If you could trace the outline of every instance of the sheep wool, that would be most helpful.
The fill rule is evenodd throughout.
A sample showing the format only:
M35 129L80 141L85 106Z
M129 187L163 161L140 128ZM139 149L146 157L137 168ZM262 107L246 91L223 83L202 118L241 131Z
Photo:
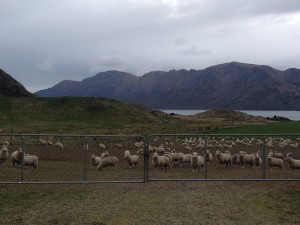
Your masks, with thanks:
M137 155L131 155L129 151L127 149L124 153L124 159L128 161L127 162L129 166L129 168L132 168L133 164L135 166L138 166L139 158L139 156Z
M97 168L98 170L102 170L102 169L110 166L116 168L118 163L118 158L114 156L109 156L105 158L98 164Z
M289 165L292 170L299 169L300 169L300 160L293 159L292 157L286 157L286 159L285 159Z

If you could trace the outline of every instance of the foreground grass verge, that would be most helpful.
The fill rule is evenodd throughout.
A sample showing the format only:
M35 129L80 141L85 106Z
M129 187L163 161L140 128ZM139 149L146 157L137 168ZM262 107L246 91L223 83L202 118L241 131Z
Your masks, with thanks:
M212 224L300 224L300 183L288 183L271 182L253 183L215 182L211 183L197 182L159 182L153 183L149 182L144 184L108 184L86 185L47 185L36 186L32 185L16 186L1 186L0 202L1 208L0 215L2 224L103 224Z

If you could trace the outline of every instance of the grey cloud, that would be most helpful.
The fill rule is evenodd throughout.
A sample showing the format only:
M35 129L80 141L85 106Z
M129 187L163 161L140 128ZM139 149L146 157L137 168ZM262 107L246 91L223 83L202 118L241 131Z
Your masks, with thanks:
M5 1L0 0L0 68L4 69L26 86L30 91L36 91L39 85L44 88L65 79L81 80L87 76L110 69L116 69L140 75L153 70L188 69L189 68L200 69L229 60L242 61L261 64L269 61L271 66L289 67L290 63L285 59L291 56L299 55L298 40L300 25L300 0L251 0L186 0L182 1L162 0L149 1L145 0L96 0L90 1L72 0L28 0L24 1L14 0ZM294 59L294 67L300 67L300 63ZM280 58L275 60L275 55Z
M185 55L191 55L198 56L207 55L211 54L211 51L206 49L200 50L196 47L191 47L186 49L180 52Z

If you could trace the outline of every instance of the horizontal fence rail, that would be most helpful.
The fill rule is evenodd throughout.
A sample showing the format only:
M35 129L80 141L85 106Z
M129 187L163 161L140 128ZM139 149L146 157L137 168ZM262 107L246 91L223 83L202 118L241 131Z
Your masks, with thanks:
M153 181L300 181L300 170L290 166L290 160L300 159L300 134L158 134L152 134L147 137L139 135L92 135L78 134L74 135L64 134L29 134L1 133L0 138L0 184L71 184L94 183L141 183Z

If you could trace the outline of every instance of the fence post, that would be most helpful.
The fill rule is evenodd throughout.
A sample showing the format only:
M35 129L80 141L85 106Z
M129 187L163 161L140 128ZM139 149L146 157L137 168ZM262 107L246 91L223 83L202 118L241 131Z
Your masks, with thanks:
M21 142L22 150L22 154L21 169L21 183L25 182L24 181L24 158L25 154L24 143L24 136L22 136L22 144Z
M266 162L266 152L265 154L266 147L266 141L264 136L263 139L263 179L266 179L266 171L264 170L266 170L265 166Z
M148 181L148 160L149 156L148 154L149 150L148 152L149 149L148 138L144 138L144 183Z
M87 141L87 139L85 136L84 151L84 182L88 181L87 180L87 152L89 148Z
M205 178L206 180L207 178L207 174L208 170L207 165L207 136L205 136L205 142L204 157L204 162L205 160L204 164Z

